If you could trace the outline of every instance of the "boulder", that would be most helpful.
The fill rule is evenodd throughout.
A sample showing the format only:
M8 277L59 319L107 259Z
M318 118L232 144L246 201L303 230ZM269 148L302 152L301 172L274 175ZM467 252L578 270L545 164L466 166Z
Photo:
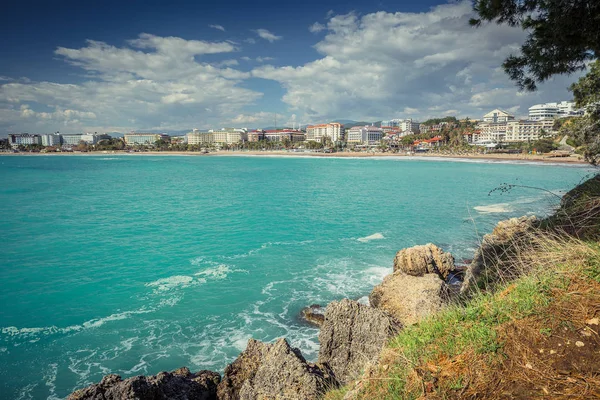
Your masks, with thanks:
M485 286L501 280L512 278L523 271L515 271L513 267L519 263L512 262L526 246L529 241L531 232L538 226L538 219L534 216L528 217L524 216L498 222L492 233L484 235L482 241L465 273L461 293L465 293L472 289Z
M449 253L443 252L440 248L433 244L429 244L416 246L400 250L395 256L393 268L394 272L399 271L412 276L421 276L434 273L439 275L441 279L446 279L449 273L455 269L454 260L453 256Z
M223 379L218 388L218 400L291 399L319 399L325 391L336 384L333 374L326 365L307 363L299 350L291 347L285 339L280 339L271 345L250 339L246 350L231 364L226 367Z
M376 360L382 348L390 338L398 333L401 328L401 324L389 315L385 311L363 305L348 299L344 299L338 302L332 302L326 308L324 320L319 334L320 348L318 359L319 362L330 366L337 379L340 383L345 384L360 376L361 372L368 363Z
M193 374L186 368L181 368L172 372L161 372L154 376L137 376L123 380L119 375L110 374L104 377L101 382L76 391L68 396L67 400L120 400L127 399L148 400L169 399L192 400L217 400L217 386L220 381L220 374L210 371L201 371Z
M444 281L436 274L426 274L422 276L416 276L408 275L400 271L398 271L390 275L386 276L381 284L375 287L369 297L370 304L387 312L405 326L417 323L428 316L440 310L448 300L448 288Z
M324 320L324 308L318 304L314 304L301 310L301 317L306 321L312 324L317 326L321 326Z

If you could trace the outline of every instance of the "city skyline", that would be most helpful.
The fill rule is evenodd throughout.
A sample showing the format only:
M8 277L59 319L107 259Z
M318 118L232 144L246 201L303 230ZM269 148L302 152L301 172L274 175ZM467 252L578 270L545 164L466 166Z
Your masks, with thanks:
M259 2L255 10L238 3L228 3L228 13L222 13L225 6L178 4L169 9L156 5L141 11L130 5L112 17L104 9L93 14L94 7L70 4L34 11L28 35L16 26L27 14L15 4L8 9L3 34L20 33L1 45L6 58L0 64L0 135L17 132L127 132L133 130L175 131L216 126L264 126L320 123L339 120L376 121L388 118L412 118L419 120L448 115L476 118L491 108L503 108L518 116L525 116L532 104L571 99L567 86L581 75L559 77L542 85L537 93L520 93L499 66L507 54L517 51L525 36L520 29L491 25L475 30L467 24L472 15L471 3L413 2L366 4L358 2L308 2L286 11L270 2ZM55 18L54 29L35 45L31 45L47 26L38 22Z

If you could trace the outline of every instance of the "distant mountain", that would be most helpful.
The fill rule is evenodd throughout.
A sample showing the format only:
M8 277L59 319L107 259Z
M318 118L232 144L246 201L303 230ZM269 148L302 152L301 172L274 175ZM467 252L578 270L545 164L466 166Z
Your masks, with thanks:
M344 128L347 129L357 126L361 126L370 125L372 124L372 122L360 121L353 121L349 123L344 123Z

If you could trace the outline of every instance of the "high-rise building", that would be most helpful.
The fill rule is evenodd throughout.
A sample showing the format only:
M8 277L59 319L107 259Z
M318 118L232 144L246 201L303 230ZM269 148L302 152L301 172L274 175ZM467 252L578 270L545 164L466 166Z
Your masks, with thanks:
M392 128L397 128L401 130L403 136L410 134L419 134L420 124L411 118L407 119L397 119L385 120L381 122L381 127Z
M313 125L306 126L306 140L320 142L326 138L329 138L333 142L337 142L342 140L345 132L343 125L339 123L335 122L330 123Z
M378 144L381 140L383 136L383 132L381 128L367 125L362 127L358 126L350 128L347 132L347 142L350 143L364 144L371 145Z
M484 115L483 120L483 122L494 123L501 123L510 121L515 119L514 115L508 113L508 112L499 109L495 109Z
M14 149L20 145L26 146L29 145L37 145L35 144L41 145L42 143L41 136L34 134L23 133L19 134L8 134L8 142Z
M165 134L151 133L137 133L133 132L124 135L124 140L126 145L148 145L153 146L157 141L161 140L170 141L170 136Z
M564 101L560 102L538 104L529 108L529 120L538 120L560 118L572 116L580 116L584 114L583 110L575 109L575 102Z
M56 133L54 134L47 134L41 135L42 143L43 146L60 146L62 143L62 137L60 134Z

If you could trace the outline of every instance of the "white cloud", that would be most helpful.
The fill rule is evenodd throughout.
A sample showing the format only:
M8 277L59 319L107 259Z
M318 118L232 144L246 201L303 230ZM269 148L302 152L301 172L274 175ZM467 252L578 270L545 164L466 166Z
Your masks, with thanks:
M264 57L260 56L253 59L247 56L243 56L245 57L241 57L241 60L246 61L255 61L259 63L262 63L274 60L276 58L270 57Z
M227 59L229 60L224 60L220 62L213 64L216 66L235 66L239 65L239 62L237 60L233 59Z
M278 36L265 29L258 29L254 31L259 37L268 41L272 43L275 41L282 39L282 36Z
M318 22L316 22L309 27L309 31L312 33L317 33L322 31L326 29L326 26Z
M212 25L207 25L211 28L213 28L224 32L226 31L224 27L221 25L213 24L215 25L210 24Z
M107 130L158 129L187 129L192 126L210 126L230 118L261 97L262 93L240 87L240 83L251 75L231 67L237 65L237 60L227 60L213 64L201 61L205 54L230 53L238 50L229 42L210 42L141 34L138 38L127 42L129 46L120 48L102 42L88 41L85 47L77 49L59 47L55 53L67 62L84 70L89 80L74 84L46 82L16 81L0 84L0 129L12 130L55 131L54 125L67 123L72 131L87 130L94 126L96 131Z
M514 83L509 80L500 66L507 55L518 50L527 35L519 29L492 24L476 29L467 24L473 15L471 1L466 1L437 6L424 13L378 12L361 16L354 13L328 16L326 36L313 47L323 56L317 60L298 66L262 66L251 71L254 77L276 80L286 91L282 99L289 107L290 111L302 115L301 119L318 120L345 118L376 121L382 118L407 117L423 119L453 111L460 116L480 117L491 108L518 107L519 115L525 115L529 106L539 102L564 100L571 97L565 87L577 77L559 77L541 86L537 93L519 93Z
M261 127L272 126L274 125L276 120L283 125L283 121L289 118L289 116L277 113L267 112L262 111L250 114L239 114L228 121L230 124L238 126L252 125L254 126L261 125Z
M243 40L245 43L252 44L256 44L256 40L253 38L247 38Z

